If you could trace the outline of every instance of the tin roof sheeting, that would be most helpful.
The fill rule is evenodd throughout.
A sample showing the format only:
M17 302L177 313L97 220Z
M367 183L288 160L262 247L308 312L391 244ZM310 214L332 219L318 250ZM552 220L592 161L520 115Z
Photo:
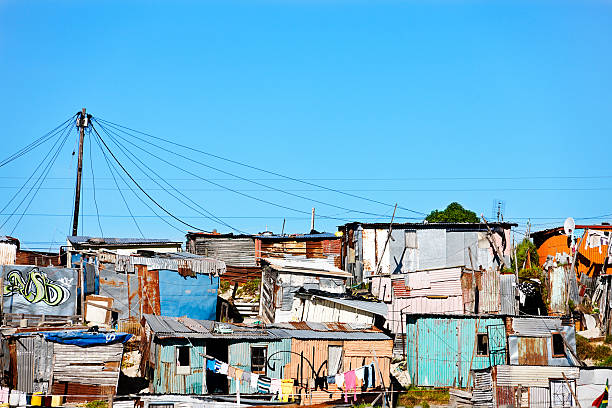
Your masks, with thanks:
M511 386L528 385L532 387L544 387L549 388L549 379L562 379L564 374L569 379L578 379L580 375L580 370L578 367L534 366L504 365L496 366L496 382L498 386Z
M515 333L520 336L545 337L550 337L552 331L561 331L562 322L560 318L552 317L536 316L538 317L514 317L512 321L512 327Z
M134 265L146 265L148 269L157 270L170 270L177 271L184 268L191 269L194 273L220 275L226 272L226 267L225 262L218 260L184 252L173 253L156 254L153 256L141 256L117 255L115 267L115 271L126 272L134 272Z
M168 239L135 238L110 238L108 237L104 238L85 236L68 236L67 239L71 244L88 244L93 246L108 245L137 245L160 244L177 244L182 245L182 242Z
M334 266L324 259L294 259L272 258L261 258L266 262L274 269L279 271L311 274L326 275L340 277L352 277L352 274Z
M337 298L320 296L315 295L313 297L325 300L359 310L368 312L382 316L386 317L388 309L386 304L382 302L376 302L360 300L348 299Z
M253 339L268 339L272 340L286 338L309 339L346 340L390 340L389 336L369 325L344 323L325 323L303 322L280 323L262 328L200 320L160 316L145 313L144 317L152 332L159 337L198 338ZM222 325L230 328L233 333L219 333L214 331L215 325Z

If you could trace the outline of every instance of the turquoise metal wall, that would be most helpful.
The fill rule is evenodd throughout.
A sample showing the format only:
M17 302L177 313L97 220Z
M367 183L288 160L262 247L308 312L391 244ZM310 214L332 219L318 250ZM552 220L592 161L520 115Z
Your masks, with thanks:
M251 371L251 346L268 346L267 357L279 351L291 351L291 339L281 339L276 341L263 341L259 342L237 341L230 342L229 351L229 364L245 371ZM270 364L274 366L274 370L267 368L267 376L271 378L283 378L284 374L284 368L291 360L291 353L279 353L270 360ZM242 382L240 385L240 393L254 393L256 390L251 389L249 385ZM236 382L232 379L230 382L230 393L236 393Z
M475 342L477 318L427 317L407 316L406 332L407 336L407 369L414 385L421 386L450 387L466 387ZM500 345L506 349L506 341L505 330L494 330L488 332L487 326L504 325L503 318L482 318L478 324L478 333L487 334L493 337L488 340L490 345ZM489 356L474 356L472 363L472 368L484 368L489 367Z
M202 389L202 384L205 379L205 366L203 354L206 350L204 341L195 339L191 340L191 345L187 340L175 339L167 339L160 344L154 343L151 345L155 347L155 354L156 366L154 371L153 388L155 393L197 394L203 394ZM176 375L176 348L180 346L190 346L193 344L190 350L190 357L191 373L187 375Z

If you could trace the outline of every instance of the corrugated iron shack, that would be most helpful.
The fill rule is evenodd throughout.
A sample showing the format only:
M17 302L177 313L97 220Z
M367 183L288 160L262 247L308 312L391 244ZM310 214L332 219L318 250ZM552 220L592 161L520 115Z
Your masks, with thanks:
M347 279L351 277L349 273L340 269L323 259L301 259L267 258L262 261L263 265L260 304L260 315L265 323L286 322L291 319L295 293L301 288L321 290L333 293L344 293Z
M579 366L576 349L575 327L572 320L567 318L540 316L532 317L507 317L507 326L509 363L513 365L538 365L561 366Z
M389 223L364 223L354 222L337 227L343 233L342 250L342 268L351 273L358 284L377 272L381 274L392 274L413 272L419 270L448 268L461 266L476 269L484 269L495 268L500 265L499 252L507 263L511 254L511 241L510 232L512 227L518 225L511 223L489 223L492 234L484 223L392 223L391 238L388 241Z
M122 255L129 255L144 250L160 253L167 252L180 252L182 249L182 242L165 239L137 238L119 238L101 237L79 236L68 236L66 250L70 254L76 252L106 250ZM69 255L68 259L72 259Z
M206 370L205 356L212 357L244 371L281 379L293 379L295 385L292 394L303 394L313 379L347 371L372 363L376 358L385 384L389 386L389 371L392 347L392 340L379 330L369 325L330 323L310 323L304 322L284 323L257 327L181 318L146 315L143 321L145 333L141 342L142 360L141 370L147 373L151 392L184 394L235 393L239 386L241 394L251 394L255 392L245 381L238 384L233 378ZM332 401L341 398L341 391L331 384L326 392L311 394L312 403Z
M580 376L580 369L576 367L569 367L526 365L498 365L491 368L493 381L492 387L497 408L532 407L536 408L545 407L572 407L577 406L572 394L576 394L577 389L576 383ZM581 401L582 406L587 406L587 401Z
M374 301L365 300L344 294L337 294L326 292L301 289L295 293L292 311L291 321L356 323L372 325L382 328L384 324L387 313L387 303Z
M76 330L72 331L18 332L4 335L2 341L4 378L9 379L9 383L5 385L28 394L39 393L65 396L67 402L96 400L102 396L107 397L116 394L125 342L130 339L131 334L110 332L106 333L96 333Z
M407 369L413 385L435 387L468 387L469 369L480 369L507 363L507 342L504 318L498 316L490 315L479 316L455 315L431 315L406 315L406 355Z

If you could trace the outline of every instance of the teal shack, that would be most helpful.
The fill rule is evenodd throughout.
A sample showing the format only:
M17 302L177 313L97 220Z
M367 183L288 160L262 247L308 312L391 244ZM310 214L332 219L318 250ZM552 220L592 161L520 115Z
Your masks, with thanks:
M460 315L423 314L415 315L407 314L406 319L406 353L407 369L413 385L428 387L468 387L469 369L481 369L507 363L507 339L504 318L496 315L484 315L480 316Z

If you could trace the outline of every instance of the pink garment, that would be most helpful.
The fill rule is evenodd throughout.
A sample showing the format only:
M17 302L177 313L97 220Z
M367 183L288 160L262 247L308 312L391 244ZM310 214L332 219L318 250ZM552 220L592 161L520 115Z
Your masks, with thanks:
M344 373L345 387L345 403L349 402L348 401L348 394L350 390L353 390L354 394L354 401L357 401L356 394L356 380L357 378L354 370L350 370L352 371L346 372Z

